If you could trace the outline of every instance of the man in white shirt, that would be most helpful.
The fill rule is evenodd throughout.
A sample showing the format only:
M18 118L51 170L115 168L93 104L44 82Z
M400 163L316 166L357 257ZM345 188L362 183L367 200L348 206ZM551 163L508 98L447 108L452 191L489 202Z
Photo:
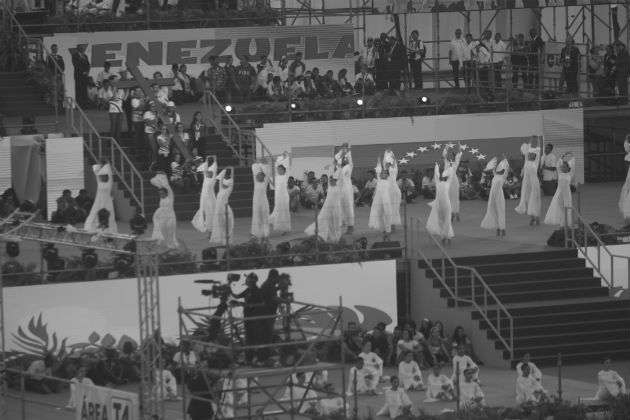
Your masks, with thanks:
M417 30L413 30L407 47L409 55L408 58L414 82L414 88L417 90L423 88L422 61L426 55L426 47L419 38L419 33Z
M503 63L506 58L507 46L502 39L501 34L497 32L495 35L494 39L491 43L492 53L492 61L493 65L494 79L495 87L501 87L502 83L502 74L501 72Z
M374 74L375 61L375 57L374 42L372 37L367 39L366 45L362 48L359 60L360 60L360 65L366 65L368 70L372 74Z
M544 195L553 196L557 187L558 177L556 165L557 163L557 158L553 152L553 145L549 143L545 145L544 154L541 160L542 178L542 190Z
M455 32L455 38L451 40L449 47L449 60L452 67L454 83L456 88L460 87L459 81L460 67L463 65L465 53L464 52L466 48L466 41L462 37L462 31L458 28Z

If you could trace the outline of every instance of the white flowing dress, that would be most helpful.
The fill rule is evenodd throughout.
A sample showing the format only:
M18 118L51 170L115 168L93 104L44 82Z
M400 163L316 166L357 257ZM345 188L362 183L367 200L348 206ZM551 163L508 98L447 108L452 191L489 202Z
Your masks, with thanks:
M99 227L98 212L104 208L109 211L109 215L108 228L102 231L106 233L117 233L117 225L115 219L115 215L113 203L113 199L111 193L113 181L111 165L107 163L104 165L97 164L92 167L96 177L97 186L97 190L93 205L87 218L84 224L84 229L89 232L95 232L100 231ZM99 176L107 175L107 181L101 181Z
M454 162L445 158L445 168L452 168L452 175L450 178L450 184L449 188L448 193L451 209L451 214L458 214L460 211L460 197L459 199L460 185L459 180L457 176L457 171L461 160L462 154L461 150L456 154Z
M625 219L630 219L630 168L629 168L625 182L621 192L619 203L619 208ZM627 139L624 142L624 149L627 155L623 158L625 162L630 162L630 144Z
M287 232L291 230L290 207L289 208L290 200L287 186L290 170L289 161L289 157L285 157L281 155L277 159L275 165L276 171L274 183L274 207L273 211L269 217L269 221L275 231ZM285 169L285 173L282 175L279 174L277 168L282 165Z
M427 378L427 386L426 397L425 402L432 402L439 401L438 397L439 397L441 393L445 392L444 387L448 387L448 389L453 390L453 383L446 375L442 374L435 376L432 371Z
M409 363L403 360L399 365L398 373L401 385L405 390L407 390L412 387L416 388L424 385L422 379L422 373L417 363L413 360ZM415 378L417 377L421 378L418 380Z
M349 227L354 226L354 220L355 216L354 211L354 192L351 178L353 169L353 164L351 155L351 151L347 151L346 156L348 163L341 168L341 172L338 181L341 196L340 197L340 202L343 219L344 224Z
M536 217L540 217L541 201L541 194L540 185L537 172L539 167L540 159L540 147L532 148L530 144L522 144L521 151L525 157L525 161L523 169L523 173L520 202L515 211L520 214ZM535 155L535 159L531 159L530 155Z
M204 176L200 197L200 203L199 208L192 220L192 224L194 228L201 232L211 232L212 228L213 213L216 203L215 187L217 178L217 164L216 161L208 168L207 162L203 164L198 168L197 172L203 172Z
M596 394L596 398L602 400L608 399L610 396L616 397L620 394L626 394L626 385L624 380L616 371L610 370L602 370L598 372L598 390Z
M233 234L234 220L232 208L228 204L229 198L233 190L233 173L230 179L225 179L226 170L224 169L217 177L219 184L219 192L217 196L216 205L213 214L212 232L209 243L217 243L226 244L228 237L233 238L232 232Z
M400 213L400 208L402 197L402 193L400 189L397 185L398 163L392 151L386 151L383 160L384 164L392 164L389 168L389 175L390 186L389 190L390 196L390 200L392 204L392 225L401 225L402 223Z
M387 233L391 232L391 228L393 223L393 205L391 201L391 195L389 190L392 186L391 180L392 174L390 173L388 179L381 179L380 175L382 170L379 164L376 168L377 182L370 210L369 223L369 227L378 231Z
M326 241L335 243L339 241L343 233L342 230L344 220L341 207L341 202L343 193L338 185L332 186L329 182L327 196L317 217L317 235ZM307 235L316 235L316 224L313 223L304 230Z
M179 245L176 236L176 217L174 209L174 195L167 178L165 174L161 173L156 175L150 180L151 184L158 188L163 188L167 190L167 194L165 198L160 198L159 207L153 214L153 228L152 239L156 239L158 243L165 246L170 249L176 249Z
M441 174L441 178L446 178L445 182L440 180L440 173L439 167L436 163L434 173L434 179L436 190L435 200L428 204L431 208L427 223L427 230L431 233L439 236L444 239L451 238L455 236L452 228L451 217L452 210L449 195L452 179L456 177L453 166L448 168Z
M536 394L539 392L545 392L541 385L539 381L535 378L530 375L526 377L522 376L518 376L516 383L516 403L520 405L529 402L538 402L540 397Z
M254 185L252 209L251 235L259 239L266 238L269 236L269 216L270 212L269 203L267 196L267 189L269 182L269 174L268 174L265 166L260 163L254 163L252 166L252 172ZM261 172L264 176L263 181L257 181L257 175Z
M565 222L565 207L572 207L572 198L570 186L574 172L575 162L575 158L571 158L568 162L569 168L569 172L562 172L563 160L559 158L557 162L558 182L558 186L552 200L545 217L544 224L564 226ZM570 210L569 212L569 217L571 217Z
M507 159L503 159L497 166L494 171L494 176L492 180L487 207L486 213L481 223L481 227L485 229L505 229L505 199L503 190L503 186L509 169L509 164Z

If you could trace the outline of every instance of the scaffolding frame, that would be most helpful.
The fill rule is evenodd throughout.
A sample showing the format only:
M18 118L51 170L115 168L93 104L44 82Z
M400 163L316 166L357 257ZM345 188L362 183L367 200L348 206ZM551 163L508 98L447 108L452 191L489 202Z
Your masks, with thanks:
M248 419L285 414L292 418L329 419L330 417L312 412L303 412L305 405L318 403L324 399L334 398L341 402L340 418L346 419L351 416L346 394L347 383L343 342L343 311L340 297L339 307L328 307L309 303L293 301L281 303L276 314L244 317L239 305L232 303L222 309L212 298L208 307L184 308L180 301L178 310L180 323L180 347L185 343L197 349L202 348L207 353L223 356L228 366L211 365L207 367L198 366L187 373L182 372L182 385L187 375L202 375L211 398L187 394L186 386L182 386L183 392L182 411L186 416L187 400L198 400L216 404L215 418ZM272 352L292 348L302 353L294 358L294 362L281 365L277 360L273 366L255 367L239 365L240 355L247 352L264 351ZM245 342L244 327L246 323L270 321L274 322L274 337L280 337L281 341L266 344L250 345ZM313 355L318 347L330 343L338 343L340 363L323 362L308 360L309 355ZM332 391L316 387L316 373L324 371L341 373L341 389ZM202 333L213 319L216 323L220 337ZM296 375L304 372L308 377L303 384L296 383ZM303 323L311 323L315 320L324 321L317 327L305 328ZM237 394L246 393L247 397L240 405L237 401ZM253 400L251 396L262 393L262 400Z
M80 248L111 252L120 255L126 255L135 258L138 289L138 302L140 333L139 346L141 378L140 385L140 415L143 420L163 419L164 407L163 402L154 390L157 385L155 371L161 370L163 365L160 344L161 335L158 266L158 255L161 251L155 239L141 239L133 235L108 233L94 233L68 226L57 225L38 221L39 212L25 212L18 209L4 219L0 219L0 244L8 242L18 242L24 240L29 240L45 244L75 246ZM0 252L0 337L2 341L0 359L0 372L4 375L0 379L0 391L3 398L6 394L5 367L6 335L4 321L4 307L2 273L3 256ZM0 407L0 420L9 420L4 398Z

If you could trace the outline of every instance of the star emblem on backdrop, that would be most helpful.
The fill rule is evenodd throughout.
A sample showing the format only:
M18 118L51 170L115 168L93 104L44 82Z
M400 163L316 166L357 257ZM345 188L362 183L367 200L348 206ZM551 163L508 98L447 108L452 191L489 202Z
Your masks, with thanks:
M428 146L419 146L413 151L404 153L404 158L398 159L398 163L402 165L409 164L415 157L430 151ZM478 148L473 148L464 143L460 145L462 151L468 151L475 158L480 161L486 159L487 155L480 153ZM456 143L450 141L447 143L441 143L435 142L430 146L432 150L437 150L443 147L447 148L456 146Z

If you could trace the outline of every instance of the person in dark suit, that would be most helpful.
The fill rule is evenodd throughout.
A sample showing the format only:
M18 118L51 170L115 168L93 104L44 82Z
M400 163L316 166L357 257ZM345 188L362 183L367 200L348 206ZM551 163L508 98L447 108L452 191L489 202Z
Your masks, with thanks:
M65 64L63 58L58 53L58 48L57 44L51 44L51 52L47 58L46 64L52 73L59 72L57 67L61 70L62 74L65 70ZM57 76L61 76L59 73ZM55 62L57 65L55 67Z
M567 93L578 93L578 81L577 79L579 68L580 53L578 48L574 46L574 42L572 36L567 36L565 46L561 51L560 58L560 62L562 65L562 78L566 83L567 89Z
M530 33L531 40L528 44L528 80L527 87L531 89L537 89L539 82L539 70L540 56L543 52L544 47L544 43L541 37L537 33L536 29L531 28Z
M616 58L615 59L614 67L616 71L616 81L620 96L623 103L627 103L628 99L628 76L630 73L629 61L630 59L628 51L625 45L620 40L616 40L613 45Z
M88 102L87 91L89 77L90 65L88 58L84 51L84 47L82 45L78 45L75 52L72 57L72 61L74 68L75 90L75 99L78 105L84 108Z

